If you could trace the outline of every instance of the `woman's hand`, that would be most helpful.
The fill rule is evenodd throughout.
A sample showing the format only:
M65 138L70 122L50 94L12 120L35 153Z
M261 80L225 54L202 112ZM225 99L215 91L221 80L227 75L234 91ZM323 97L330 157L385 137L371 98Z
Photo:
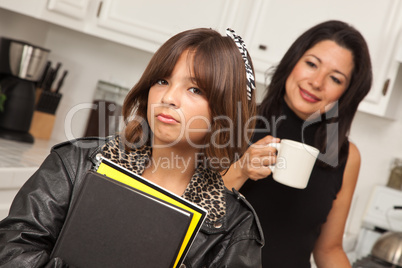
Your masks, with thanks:
M281 140L268 135L250 146L240 159L232 165L227 173L223 177L226 187L229 189L235 188L238 191L248 178L255 180L263 179L264 178L271 174L271 170L268 166L276 163L276 155L277 149L267 144L273 143L277 143Z
M268 167L276 163L276 157L277 149L271 146L268 146L268 144L273 143L277 143L281 140L279 138L275 138L269 135L268 135L250 146L240 160L233 165L239 165L243 177L249 178L253 180L258 180L266 177L271 174L272 170Z

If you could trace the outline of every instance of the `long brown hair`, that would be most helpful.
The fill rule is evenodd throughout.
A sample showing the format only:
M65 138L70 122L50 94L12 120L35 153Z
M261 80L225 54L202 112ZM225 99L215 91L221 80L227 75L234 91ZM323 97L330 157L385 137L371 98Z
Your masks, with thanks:
M339 163L346 161L348 153L347 146L348 136L353 119L359 104L368 93L371 87L372 81L372 70L370 57L368 47L364 38L355 28L343 22L339 21L331 20L319 24L311 28L302 34L290 47L274 71L264 99L259 107L258 114L265 116L266 118L279 117L282 107L286 81L296 64L306 51L318 43L325 40L330 40L351 51L353 55L354 65L350 84L335 106L325 115L326 120L322 121L315 138L316 142L316 146L323 153L325 149L327 158L322 164ZM338 123L338 128L336 133L327 133L325 124ZM332 141L331 145L326 143L327 140Z
M123 104L123 115L126 122L124 133L126 144L126 149L129 149L127 144L142 143L149 141L150 133L147 117L147 104L149 88L160 79L170 76L181 54L188 49L194 55L193 62L194 73L197 85L204 90L208 101L212 119L211 130L205 137L205 144L210 144L212 136L217 145L228 145L222 147L210 145L201 150L206 159L228 159L231 164L244 152L248 145L250 133L244 134L243 127L255 113L256 109L255 100L255 93L252 94L252 99L248 101L246 88L247 82L244 62L236 45L231 38L222 36L212 29L200 28L182 32L174 36L164 43L153 56L140 79L129 92ZM214 166L216 170L221 171L227 168ZM232 121L216 119L223 116ZM253 129L254 123L250 122L249 129Z

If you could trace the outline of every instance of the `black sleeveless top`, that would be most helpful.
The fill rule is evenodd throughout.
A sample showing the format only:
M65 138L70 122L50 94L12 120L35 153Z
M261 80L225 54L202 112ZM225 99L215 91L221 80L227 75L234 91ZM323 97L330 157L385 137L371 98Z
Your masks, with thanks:
M308 186L304 189L292 188L273 181L272 176L256 181L248 180L243 186L240 191L254 207L260 219L266 243L262 250L263 268L305 268L310 267L310 257L316 241L320 233L320 227L326 220L328 214L332 207L332 203L341 188L345 163L339 165L335 168L318 166L316 161ZM302 140L302 128L304 142L313 146L314 137L319 124L313 124L303 129L303 121L285 104L284 109L284 116L277 130L277 137L300 141ZM254 142L269 134L268 130L259 132L256 131L253 138Z

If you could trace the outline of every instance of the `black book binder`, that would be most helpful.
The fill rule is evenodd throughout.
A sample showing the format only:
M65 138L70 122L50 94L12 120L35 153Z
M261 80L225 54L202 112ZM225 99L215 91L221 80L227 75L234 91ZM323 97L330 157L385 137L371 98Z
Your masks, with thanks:
M64 226L52 254L52 257L59 257L71 265L82 268L116 267L120 268L129 267L145 267L166 268L179 266L183 258L178 262L179 251L190 225L193 214L186 210L115 180L93 171L88 171L75 201L70 209Z

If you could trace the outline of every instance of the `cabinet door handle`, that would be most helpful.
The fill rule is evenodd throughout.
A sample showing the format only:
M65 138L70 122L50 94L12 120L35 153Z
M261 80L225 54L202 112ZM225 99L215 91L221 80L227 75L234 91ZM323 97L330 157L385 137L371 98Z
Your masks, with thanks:
M267 50L267 46L262 44L260 44L259 47L259 49L264 51Z
M390 79L387 79L384 84L382 91L383 96L385 96L387 93L390 81Z
M97 14L97 18L99 18L99 14L100 15L103 3L102 0L99 4Z

